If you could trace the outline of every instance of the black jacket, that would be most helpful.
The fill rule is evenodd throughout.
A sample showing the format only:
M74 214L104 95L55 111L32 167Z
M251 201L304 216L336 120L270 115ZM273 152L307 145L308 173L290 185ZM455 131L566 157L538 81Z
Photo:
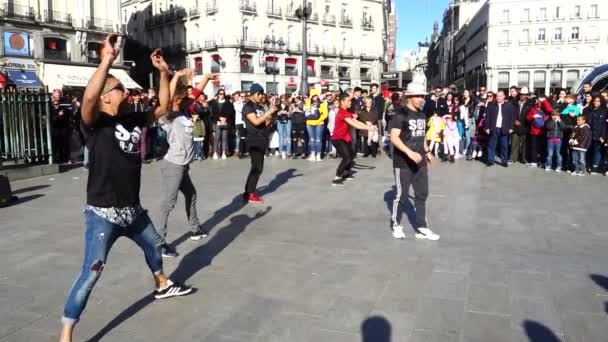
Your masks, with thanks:
M427 118L432 116L436 111L439 115L441 117L449 112L449 109L445 98L440 97L434 101L432 98L427 99L423 107L423 112L426 114Z
M517 116L517 109L512 103L506 102L502 104L502 119L501 134L509 134L509 130L512 130L514 126L514 121ZM486 113L486 118L484 128L492 130L496 128L497 121L499 110L499 106L497 103L493 103L488 106Z
M514 134L523 135L527 134L529 130L529 124L527 119L527 115L530 111L532 107L535 103L534 100L529 100L522 105L520 110L520 105L519 101L512 102L516 108L517 112L516 121L517 119L520 123L519 127L514 125L513 131L514 129Z
M547 137L547 139L559 139L563 138L563 132L566 126L565 125L561 120L559 121L555 121L552 119L550 119L545 122L545 126Z
M216 99L209 101L209 106L211 109L211 119L212 123L216 123L220 117L226 117L228 125L234 125L235 117L235 110L233 105L231 101L226 100L222 105Z
M583 111L583 115L586 117L587 123L590 127L590 136L593 141L599 140L599 138L605 138L606 132L606 126L607 114L605 109L601 107L597 109L595 109L590 106Z

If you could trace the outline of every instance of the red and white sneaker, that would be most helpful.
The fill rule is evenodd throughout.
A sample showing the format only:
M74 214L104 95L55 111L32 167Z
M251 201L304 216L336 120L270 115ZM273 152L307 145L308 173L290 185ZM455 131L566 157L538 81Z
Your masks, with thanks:
M263 198L260 197L254 193L252 193L247 196L247 201L250 203L264 203Z

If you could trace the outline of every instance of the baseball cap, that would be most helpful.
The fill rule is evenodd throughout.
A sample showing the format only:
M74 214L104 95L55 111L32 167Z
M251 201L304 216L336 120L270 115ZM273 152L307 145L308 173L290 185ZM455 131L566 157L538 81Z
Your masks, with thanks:
M250 94L263 93L264 93L264 89L261 85L257 83L253 83L250 87L250 91L249 89Z

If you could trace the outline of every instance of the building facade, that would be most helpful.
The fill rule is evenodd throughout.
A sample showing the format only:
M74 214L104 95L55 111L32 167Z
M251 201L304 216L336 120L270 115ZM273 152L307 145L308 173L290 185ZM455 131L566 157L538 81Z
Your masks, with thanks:
M231 92L248 88L255 81L267 87L268 91L283 93L295 92L299 87L302 64L302 22L295 14L303 1L287 0L238 0L220 1L184 0L180 1L166 0L122 0L123 21L130 36L149 48L161 47L173 68L190 67L196 73L195 81L205 73L221 73L221 81L214 85L216 89L220 86ZM308 57L305 62L310 85L325 79L330 88L362 86L368 86L374 81L378 81L385 65L384 0L341 1L337 0L308 0L308 5L312 10L306 34L308 43Z
M608 33L605 29L608 25L608 2L596 0L583 0L575 2L564 0L489 0L484 2L475 15L461 27L454 37L453 53L447 62L451 67L451 72L446 73L446 81L457 84L462 88L475 88L486 85L489 89L507 89L511 86L526 87L538 94L550 94L561 88L570 88L589 69L608 62Z
M7 0L0 9L0 32L3 42L0 47L0 69L9 75L18 87L31 88L40 88L41 84L51 90L57 88L85 86L100 60L104 39L109 32L121 30L120 7L120 0L101 1L85 0ZM131 88L137 87L128 76L127 68L122 65L122 61L119 57L112 71L127 86ZM39 78L38 82L27 79L34 76Z

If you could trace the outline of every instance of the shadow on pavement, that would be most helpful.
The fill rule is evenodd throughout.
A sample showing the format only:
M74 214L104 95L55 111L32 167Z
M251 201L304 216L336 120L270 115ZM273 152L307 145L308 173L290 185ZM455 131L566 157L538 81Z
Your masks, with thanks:
M406 215L411 228L413 231L417 232L415 228L416 226L416 214L415 209L411 201L412 197L408 195L408 199L403 209ZM390 216L389 219L389 228L393 223L391 217L392 217L393 207L396 194L396 188L394 185L391 189L384 194L384 200L387 206L388 211Z
M204 222L200 225L210 233L217 225L241 209L247 204L243 199L241 194L238 194L225 206L217 210ZM291 168L276 175L274 179L267 185L259 188L258 194L261 196L265 196L274 192L281 186L288 182L290 179L302 176L302 174L295 174L296 169ZM188 232L182 235L169 244L174 247L176 247L187 240L192 233Z
M29 192L44 189L50 187L50 185L46 184L44 185L40 185L23 188L16 190L13 191L12 194L15 195L27 192Z
M597 285L601 287L606 291L608 291L608 277L596 274L591 274L590 277ZM608 312L608 302L604 302L604 307L607 314Z
M530 342L561 342L561 340L553 333L551 329L538 322L530 320L525 320L522 324Z
M198 247L184 256L177 267L169 277L180 282L185 282L195 274L211 264L212 260L218 255L246 229L246 227L254 221L266 215L271 211L271 207L267 207L266 209L257 213L253 217L243 214L232 217L229 224L220 230L205 244ZM124 310L92 337L87 341L91 342L98 341L115 328L129 319L155 300L153 292L134 303Z
M368 318L363 322L361 326L361 330L362 342L391 342L391 325L389 321L385 318L381 316L373 316Z

